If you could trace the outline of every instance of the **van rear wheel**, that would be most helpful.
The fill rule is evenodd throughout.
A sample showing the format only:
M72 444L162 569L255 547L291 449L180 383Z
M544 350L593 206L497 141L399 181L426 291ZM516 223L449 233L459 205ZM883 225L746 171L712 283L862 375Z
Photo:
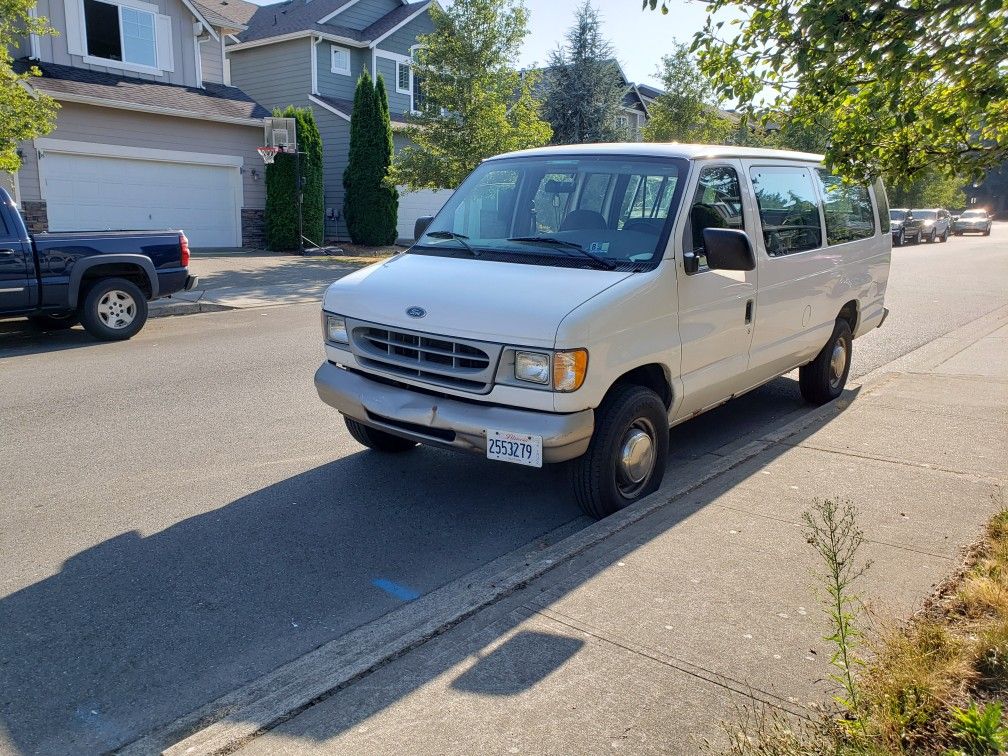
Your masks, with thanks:
M344 417L345 424L351 436L362 445L374 450L389 453L399 453L411 450L417 446L416 442L382 431L372 428L348 417Z
M570 480L576 500L586 514L598 520L657 490L664 475L667 460L669 439L667 411L660 397L651 389L633 385L622 385L613 389L596 412L596 426L588 449L585 454L569 463Z
M799 386L803 398L812 404L821 405L837 398L843 392L850 369L852 350L852 333L849 323L845 320L837 320L831 338L813 361L799 369Z

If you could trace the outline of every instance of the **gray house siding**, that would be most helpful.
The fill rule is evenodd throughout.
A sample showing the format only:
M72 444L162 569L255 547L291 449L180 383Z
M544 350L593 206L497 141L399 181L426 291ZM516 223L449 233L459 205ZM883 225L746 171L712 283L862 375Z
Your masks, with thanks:
M396 89L396 61L378 56L376 62L376 74L383 76L388 96L390 113L409 113L411 105L411 95L398 93Z
M305 106L308 102L307 98L311 90L311 75L310 68L311 42L307 37L287 42L262 46L245 50L228 50L231 72L232 83L269 110L290 105Z
M431 33L434 28L433 23L428 13L423 13L376 45L379 50L384 50L402 55L409 55L411 46L416 45L418 36Z
M319 93L328 96L345 99L353 99L356 81L362 70L366 68L370 71L370 56L368 50L356 48L344 48L350 50L350 75L346 75L332 72L331 57L331 44L324 41L316 45L317 83Z
M350 134L350 125L348 121L336 115L327 109L313 104L312 107L323 144L324 155L323 168L326 213L325 232L328 239L337 238L347 238L348 234L343 214L343 174L348 161ZM330 210L338 216L337 221L329 220Z
M79 142L172 150L183 152L233 155L240 156L244 162L242 179L245 208L260 209L265 206L265 186L262 161L255 149L262 144L263 135L262 128L221 123L211 123L197 119L172 117L64 102L59 113L57 127L47 138ZM23 164L19 176L21 199L27 201L41 201L37 151L31 141L22 142ZM255 168L258 178L251 176Z
M204 40L200 44L202 79L205 82L224 84L223 65L223 54L220 41L215 40L211 37Z
M126 72L131 76L148 80L191 86L197 86L195 44L193 29L194 15L178 0L147 0L150 4L158 6L159 13L171 17L174 71L159 75L135 72ZM40 37L40 58L44 61L102 72L121 74L124 70L111 66L98 66L85 63L83 56L71 55L68 48L65 3L77 0L37 0L37 14L48 18L51 26L60 32L58 36L46 35Z
M400 6L399 0L361 0L331 19L329 23L358 30L362 30L394 10Z

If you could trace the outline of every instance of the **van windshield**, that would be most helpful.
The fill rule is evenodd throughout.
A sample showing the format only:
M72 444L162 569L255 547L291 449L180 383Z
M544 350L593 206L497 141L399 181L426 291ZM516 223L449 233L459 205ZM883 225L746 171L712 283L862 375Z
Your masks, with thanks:
M473 257L505 262L628 271L650 269L659 263L680 198L688 163L682 159L571 155L523 157L485 161L463 182L409 252L413 253Z

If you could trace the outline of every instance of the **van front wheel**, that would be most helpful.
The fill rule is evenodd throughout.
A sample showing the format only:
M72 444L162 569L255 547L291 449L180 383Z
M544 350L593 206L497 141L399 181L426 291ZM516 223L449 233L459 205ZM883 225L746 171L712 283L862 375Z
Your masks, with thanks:
M837 320L831 338L813 361L799 369L799 388L804 399L812 404L821 405L838 398L844 389L850 368L852 352L852 333L849 323L845 320Z
M585 513L596 519L604 517L655 491L661 483L666 466L669 441L667 411L660 397L650 389L632 384L615 387L596 412L596 427L587 452L569 463L570 481L577 501Z

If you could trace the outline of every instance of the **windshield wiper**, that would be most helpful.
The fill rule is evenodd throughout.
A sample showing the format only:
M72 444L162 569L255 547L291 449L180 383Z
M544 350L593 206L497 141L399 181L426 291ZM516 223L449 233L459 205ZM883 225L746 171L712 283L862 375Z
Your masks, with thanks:
M437 239L451 239L457 241L474 257L480 257L479 253L467 242L468 236L450 231L430 231L424 235Z
M507 239L507 241L516 242L544 244L563 248L575 250L598 265L608 270L614 270L617 264L612 261L605 259L594 254L580 245L565 240L544 236L529 236L525 237L514 237Z

